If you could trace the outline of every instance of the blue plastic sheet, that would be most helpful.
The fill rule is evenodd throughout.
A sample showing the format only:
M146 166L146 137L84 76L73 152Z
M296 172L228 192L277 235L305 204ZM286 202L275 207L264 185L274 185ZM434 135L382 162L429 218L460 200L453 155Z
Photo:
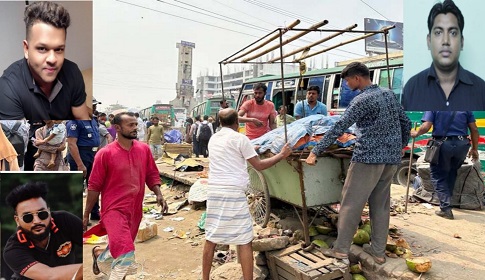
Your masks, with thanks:
M164 138L167 143L181 143L182 141L182 133L179 131L174 129L164 133Z
M287 131L288 143L293 147L300 139L306 135L312 136L325 134L339 119L340 115L333 116L313 115L298 120L288 125L287 126ZM285 143L284 126L282 126L265 134L262 136L251 141L252 144L260 146L258 153L263 153L269 150L273 153L279 153ZM356 142L354 140L344 143L339 143L338 141L334 142L341 147L347 147ZM355 125L353 125L345 132L354 134L355 130ZM316 143L309 142L304 146L315 145Z

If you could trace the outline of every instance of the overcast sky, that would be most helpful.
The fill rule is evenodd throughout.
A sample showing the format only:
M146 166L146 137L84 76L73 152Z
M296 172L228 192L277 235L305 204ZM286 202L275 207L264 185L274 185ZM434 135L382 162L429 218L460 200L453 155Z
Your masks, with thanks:
M218 74L220 61L278 27L286 26L298 18L302 21L298 28L308 28L317 21L328 20L330 24L321 28L334 29L342 29L355 23L359 25L355 30L364 30L364 18L373 18L401 22L403 17L403 0L397 0L272 0L114 0L95 0L93 7L94 17L93 28L94 78L93 91L96 98L103 103L100 109L109 104L118 103L130 107L148 107L157 100L167 103L175 97L175 85L177 78L178 50L175 45L182 40L196 43L193 55L193 81L201 74ZM332 66L334 61L347 60L365 55L363 40L329 52L325 57ZM340 36L323 45L328 46L359 36L353 34L349 36ZM302 38L309 41L315 41L331 34L313 33ZM300 40L285 48L287 52L309 43ZM244 66L224 66L224 71L233 71ZM316 67L321 67L323 58L318 56L314 62ZM325 48L321 46L314 50Z

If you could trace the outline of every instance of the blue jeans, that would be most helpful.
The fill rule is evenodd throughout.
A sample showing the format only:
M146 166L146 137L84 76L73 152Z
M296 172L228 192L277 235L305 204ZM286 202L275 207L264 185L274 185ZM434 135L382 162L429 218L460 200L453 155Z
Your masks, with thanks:
M192 143L193 147L193 152L198 158L201 153L200 152L200 142L195 139L195 136Z
M160 155L161 157L161 144L149 144L152 155L154 159L157 159Z
M467 154L470 147L470 143L468 139L461 140L455 139L457 140L446 140L441 146L438 164L430 164L431 180L440 201L440 207L442 211L451 210L452 207L451 200L457 176L457 171L461 166Z

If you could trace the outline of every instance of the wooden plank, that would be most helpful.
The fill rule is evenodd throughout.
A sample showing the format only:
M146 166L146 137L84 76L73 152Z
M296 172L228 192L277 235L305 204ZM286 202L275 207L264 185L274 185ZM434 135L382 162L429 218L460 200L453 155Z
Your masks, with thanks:
M275 257L267 252L265 254L266 256L268 267L270 271L270 273L272 277L272 279L277 280L278 280L278 275L277 267L275 261Z
M271 251L271 254L279 257L283 256L288 255L302 249L301 247L302 246L298 244L281 250L275 251Z
M289 272L278 266L277 269L277 278L275 278L271 277L276 280L277 279L286 279L291 280L295 279L296 276L293 274L292 274Z
M321 260L322 258L319 257L309 252L306 252L302 250L300 251L299 251L296 253L304 257L313 261L313 262L317 262Z
M326 274L331 272L324 267L321 268L319 268L318 271L319 271L323 274Z

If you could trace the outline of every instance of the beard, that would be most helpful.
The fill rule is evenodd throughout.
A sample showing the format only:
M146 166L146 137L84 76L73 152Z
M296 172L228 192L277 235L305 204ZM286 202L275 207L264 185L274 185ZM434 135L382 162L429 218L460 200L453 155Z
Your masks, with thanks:
M19 227L29 240L41 241L47 238L49 236L50 232L51 224L50 220L49 223L45 228L44 232L39 234L37 234L30 230L28 230L20 226ZM44 227L44 225L39 225L36 227L40 226Z
M127 139L136 139L138 138L137 133L131 134L133 133L128 133L123 131L122 130L120 134L122 134L120 135Z

